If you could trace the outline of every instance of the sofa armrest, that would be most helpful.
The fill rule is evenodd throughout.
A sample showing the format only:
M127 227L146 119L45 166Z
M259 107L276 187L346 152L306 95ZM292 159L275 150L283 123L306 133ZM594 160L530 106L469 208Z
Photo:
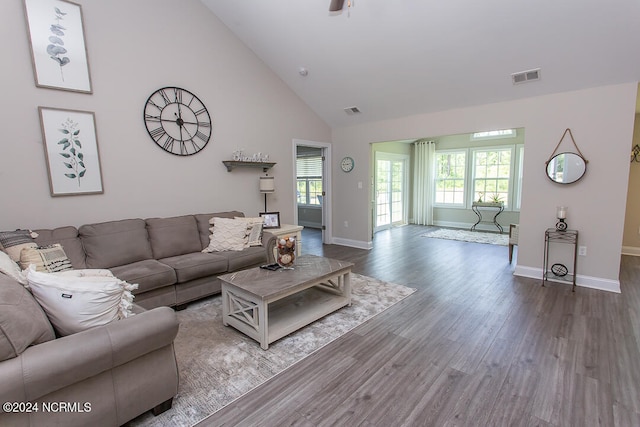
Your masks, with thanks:
M276 246L277 236L274 234L267 231L263 231L262 242L262 246L266 249L267 255L267 263L270 264L275 263L275 254L274 256Z
M177 334L179 325L174 311L167 307L160 307L115 322L30 347L16 358L5 361L0 364L0 401L30 401L118 366L172 343Z

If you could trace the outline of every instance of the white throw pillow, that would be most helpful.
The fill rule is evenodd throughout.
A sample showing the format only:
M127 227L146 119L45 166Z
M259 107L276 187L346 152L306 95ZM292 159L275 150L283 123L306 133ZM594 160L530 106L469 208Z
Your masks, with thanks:
M27 280L17 263L10 258L9 255L4 252L0 251L0 272L1 272L9 276L23 285L27 285Z
M247 235L245 239L244 247L246 248L256 246L262 246L262 235L264 222L264 218L260 217L236 217L235 220L245 221L247 228Z
M245 241L247 234L247 225L245 221L227 218L214 217L209 222L214 224L210 229L210 245L201 252L235 251L242 251L245 247Z
M35 267L31 266L25 272L33 295L44 310L58 335L63 336L70 335L90 328L107 324L113 321L128 317L131 313L133 297L131 291L138 288L138 284L130 284L115 277L107 270L75 270L56 273L44 273L35 271Z

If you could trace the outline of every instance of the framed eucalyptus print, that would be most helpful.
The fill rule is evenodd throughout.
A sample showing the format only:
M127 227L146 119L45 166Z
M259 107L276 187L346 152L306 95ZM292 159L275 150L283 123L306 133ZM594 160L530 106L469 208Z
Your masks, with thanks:
M67 0L24 0L24 5L33 64L35 81L37 87L65 90L87 93L92 93L88 59L85 41L81 6Z
M38 107L40 118L51 196L61 196L91 194L99 194L103 193L102 179L94 112Z

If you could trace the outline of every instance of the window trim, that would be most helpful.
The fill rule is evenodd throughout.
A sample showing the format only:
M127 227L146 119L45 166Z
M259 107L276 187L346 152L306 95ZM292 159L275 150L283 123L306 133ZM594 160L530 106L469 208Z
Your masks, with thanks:
M475 196L476 164L475 159L476 153L481 152L510 151L510 157L511 159L509 167L508 190L507 189L508 199L508 203L504 203L504 211L513 211L514 182L515 172L515 144L513 145L504 145L492 146L476 147L470 148L470 159L471 164L470 170L469 193L467 194L469 205L470 207L474 201Z
M433 207L436 208L459 209L467 209L468 207L467 201L469 165L468 163L469 149L467 148L461 148L459 149L456 148L452 149L436 150L434 160L433 168L434 172L433 181ZM437 154L449 154L452 153L465 153L465 168L463 182L464 189L463 192L463 203L445 203L436 201L436 193L437 183L439 180L437 176Z
M460 152L465 152L465 180L464 185L465 189L464 200L464 204L458 204L436 203L436 187L437 179L436 175L437 167L436 159L434 156L433 171L434 169L433 192L433 204L434 208L445 209L455 209L470 210L473 202L475 191L473 184L475 173L475 152L486 151L511 150L511 158L509 184L508 194L510 203L505 206L505 211L512 212L520 212L521 206L522 185L523 177L523 166L524 144L521 143L517 144L508 144L476 147L456 148L436 150L436 154Z

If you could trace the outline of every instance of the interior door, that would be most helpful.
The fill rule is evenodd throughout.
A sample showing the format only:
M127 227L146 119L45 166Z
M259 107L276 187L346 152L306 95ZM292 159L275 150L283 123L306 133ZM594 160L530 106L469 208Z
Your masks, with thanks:
M295 192L294 203L294 214L295 224L311 228L320 228L322 232L322 243L331 243L331 196L330 192L331 184L331 168L329 167L331 159L331 145L327 143L293 139L294 169ZM321 165L310 168L316 172L306 174L301 172L298 158L307 156L321 157Z

